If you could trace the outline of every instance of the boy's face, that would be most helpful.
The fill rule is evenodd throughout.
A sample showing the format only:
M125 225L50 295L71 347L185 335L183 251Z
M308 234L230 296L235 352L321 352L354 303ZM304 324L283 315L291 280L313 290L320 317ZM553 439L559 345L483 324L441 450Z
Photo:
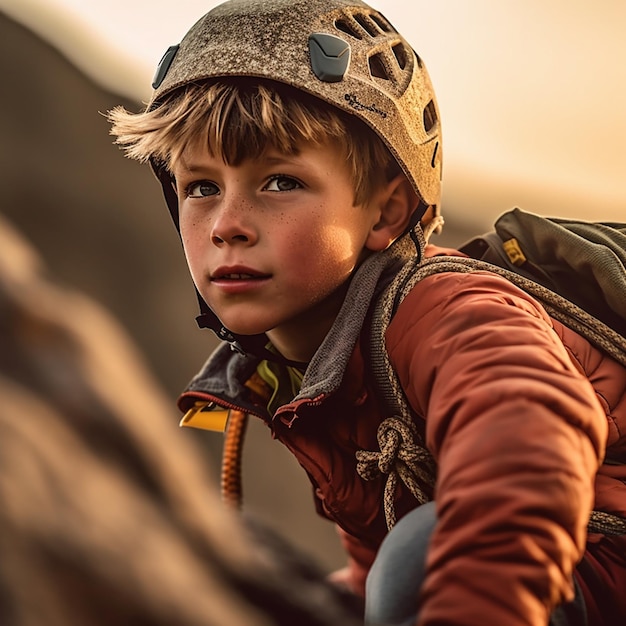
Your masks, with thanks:
M274 345L286 358L308 362L330 328L342 303L348 278L366 254L369 235L380 217L374 202L366 206L354 205L354 189L342 152L332 145L304 145L296 156L269 150L262 157L245 161L239 166L229 166L219 158L211 157L204 148L188 149L173 168L179 200L180 229L187 261L198 291L228 329L238 334L256 334L266 332Z

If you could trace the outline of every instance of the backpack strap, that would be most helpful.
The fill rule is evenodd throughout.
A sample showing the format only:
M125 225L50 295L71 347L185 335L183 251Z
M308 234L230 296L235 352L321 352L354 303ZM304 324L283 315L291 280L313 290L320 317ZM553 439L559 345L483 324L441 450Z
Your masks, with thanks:
M537 299L551 316L571 328L626 367L626 339L579 307L552 291L516 273L476 259L457 257L435 257L408 263L381 295L375 307L371 322L370 343L371 364L378 393L392 417L383 420L379 429L380 453L357 451L357 471L366 481L387 474L384 508L388 529L395 525L396 517L393 508L393 498L398 477L407 485L420 504L431 499L429 493L436 480L436 466L415 426L415 417L391 362L386 348L385 335L392 318L401 302L417 283L425 278L439 273L484 271L494 273L504 277ZM609 512L592 511L587 531L609 535L626 535L626 520ZM402 432L410 432L413 438L407 442ZM378 473L373 469L373 460L377 463ZM395 460L395 465L389 462L390 457ZM397 427L398 423L403 425L402 431ZM413 493L416 484L418 494Z

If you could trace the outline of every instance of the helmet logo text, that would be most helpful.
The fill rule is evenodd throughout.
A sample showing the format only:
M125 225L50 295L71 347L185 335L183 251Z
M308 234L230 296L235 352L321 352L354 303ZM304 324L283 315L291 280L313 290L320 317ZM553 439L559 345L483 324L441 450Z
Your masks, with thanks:
M365 104L359 101L356 95L347 93L344 96L344 98L352 108L358 111L368 111L374 113L378 115L384 119L387 118L387 113L383 111L377 107L373 104Z

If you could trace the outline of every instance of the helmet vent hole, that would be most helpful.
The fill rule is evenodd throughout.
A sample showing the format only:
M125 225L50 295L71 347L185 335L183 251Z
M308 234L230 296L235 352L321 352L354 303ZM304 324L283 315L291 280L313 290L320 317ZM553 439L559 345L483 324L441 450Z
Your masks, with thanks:
M424 109L423 114L423 119L425 131L429 133L437 123L438 119L435 105L434 100L431 99L428 103Z
M391 26L381 15L377 14L370 14L370 19L384 32L397 32Z
M404 70L407 64L407 56L406 51L402 43L399 43L391 47L394 54L399 65L400 69Z
M375 37L381 34L379 26L371 20L369 16L362 14L355 14L354 18L356 22L361 25L370 36Z
M370 73L372 77L380 78L386 80L390 80L389 74L380 54L376 54L368 58Z
M354 38L361 40L362 36L361 34L351 23L344 19L340 19L335 21L335 27L339 30L345 33Z

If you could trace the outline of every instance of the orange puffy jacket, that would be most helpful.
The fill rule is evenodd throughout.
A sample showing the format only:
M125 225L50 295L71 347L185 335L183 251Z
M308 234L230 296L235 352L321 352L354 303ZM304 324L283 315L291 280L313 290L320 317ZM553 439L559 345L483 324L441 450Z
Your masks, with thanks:
M477 624L481 623L508 624L546 624L546 609L570 595L568 575L585 548L585 529L589 508L626 515L626 466L612 462L626 455L626 370L549 316L530 298L499 277L488 274L446 275L429 278L416 286L399 309L387 333L387 347L412 407L425 418L426 444L438 463L439 471L435 495L439 519L429 552L427 580L422 591L421 623ZM590 535L587 541L585 558L595 575L579 579L586 597L591 624L620 623L626 618L626 540ZM608 459L596 472L598 459L604 458Z

